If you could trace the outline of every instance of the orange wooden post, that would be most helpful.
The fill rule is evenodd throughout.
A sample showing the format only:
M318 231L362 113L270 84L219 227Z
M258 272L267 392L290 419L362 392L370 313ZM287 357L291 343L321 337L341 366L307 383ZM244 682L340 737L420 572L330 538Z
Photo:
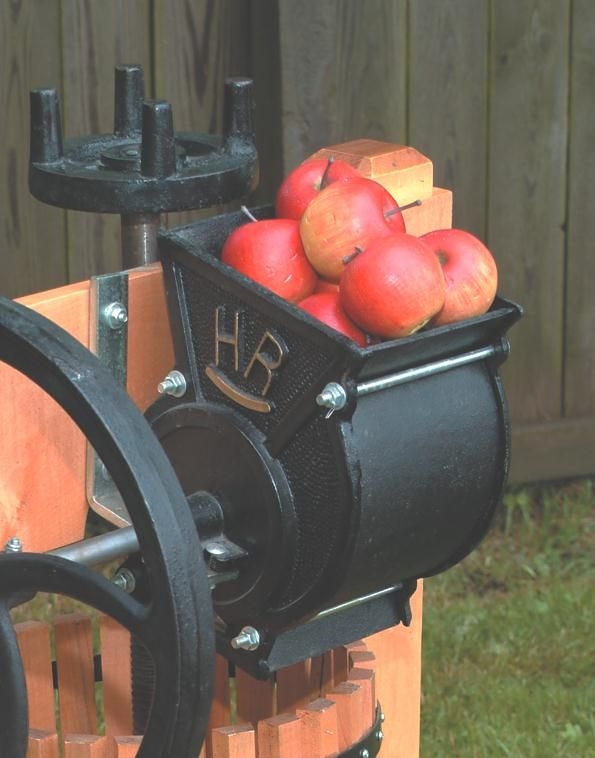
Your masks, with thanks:
M253 727L248 725L233 726L221 727L213 730L212 735L212 744L213 748L212 753L208 758L256 758L256 754L255 731Z
M100 634L105 723L105 733L109 735L124 735L131 734L133 729L131 698L131 667L130 636L129 632L110 617L102 616L100 620Z
M296 710L296 715L302 720L302 755L311 758L324 758L339 751L338 722L338 713L336 704L332 701L324 698L318 698L304 707Z
M295 710L298 706L306 704L311 699L310 680L310 660L308 659L282 669L278 671L276 675L277 689L277 713L281 713Z
M50 629L48 624L35 621L26 621L16 625L17 638L23 663L28 696L29 710L29 725L31 729L44 730L50 733L56 730L55 705L51 657L50 634Z
M28 739L27 758L59 758L59 747L58 736L56 732L50 732L42 730L30 729Z
M115 758L136 758L137 752L142 740L142 736L120 736L115 738L114 742L115 744Z
M258 758L303 758L302 729L302 721L296 716L292 714L281 714L259 722L257 728Z
M228 661L223 656L217 655L215 663L215 672L214 691L206 737L207 754L212 753L213 749L212 742L212 730L229 724L231 719L230 708L230 699L229 666Z
M92 630L90 617L78 613L57 617L54 622L56 645L56 655L58 671L58 686L62 733L95 735L97 730L97 720L95 702L95 690L93 660Z
M113 758L114 752L114 744L112 739L108 737L89 734L66 734L63 739L64 758Z
M239 723L251 723L255 725L259 720L268 718L276 714L275 682L271 680L261 681L254 678L239 668L236 668L236 685L237 719Z

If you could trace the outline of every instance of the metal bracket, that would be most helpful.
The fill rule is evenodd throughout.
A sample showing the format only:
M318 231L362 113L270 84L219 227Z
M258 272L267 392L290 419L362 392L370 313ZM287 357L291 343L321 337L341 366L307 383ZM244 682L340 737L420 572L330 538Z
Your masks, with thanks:
M127 377L128 309L128 275L124 271L91 278L90 295L90 348L104 365L109 368L118 383L125 386ZM91 446L89 445L87 459L87 498L91 509L104 519L118 527L130 526L132 522L122 498L108 471Z

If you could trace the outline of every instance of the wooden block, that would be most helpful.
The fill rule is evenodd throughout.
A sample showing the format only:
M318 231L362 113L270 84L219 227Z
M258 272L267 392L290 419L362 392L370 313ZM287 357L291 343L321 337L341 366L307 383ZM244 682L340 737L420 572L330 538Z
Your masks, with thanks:
M443 229L452 227L453 195L450 190L434 187L430 196L422 200L421 205L404 210L403 215L407 233L418 236L437 229Z
M115 758L136 758L137 753L142 740L142 736L118 736L114 738L115 750Z
M382 708L385 718L382 730L384 735L382 753L391 758L412 758L419 755L419 736L421 689L421 661L423 582L418 580L418 587L411 599L411 606L413 617L410 627L396 626L366 638L367 647L374 653L377 661L375 686L377 699Z
M302 732L303 728L302 722L297 716L289 714L282 714L259 722L257 728L257 750L258 758L303 758Z
M341 646L332 650L333 662L333 684L336 686L346 681L348 677L349 669L349 654L346 646Z
M320 698L325 691L332 688L333 684L333 654L331 650L310 660L310 688L313 698Z
M28 739L27 758L59 758L59 744L57 732L51 732L43 730L30 729Z
M60 718L63 733L95 735L97 730L97 721L95 705L95 694L91 619L87 616L79 613L57 617L54 622L56 645L56 656L58 671Z
M296 710L296 715L302 720L303 726L302 733L303 755L309 758L324 758L339 751L338 732L338 712L335 702L322 698L318 698L304 707Z
M374 722L376 711L375 674L373 670L362 668L353 668L350 672L348 681L357 685L363 689L363 705L364 713L366 713L367 726L364 726L364 731L368 731Z
M30 620L16 625L15 629L23 663L26 683L29 707L29 729L43 730L52 733L56 728L55 709L50 638L50 628L48 624Z
M144 411L157 397L157 385L172 368L174 364L174 359L169 320L165 298L162 269L160 263L134 269L129 272L128 372L127 383L128 392L139 407Z
M255 726L258 721L275 715L276 709L275 682L271 680L261 681L252 677L241 669L236 668L236 677L237 722L242 723L251 723Z
M88 734L64 734L63 743L64 758L112 758L113 754L114 744L112 738L104 736L100 736Z
M293 712L298 706L307 704L311 698L310 681L310 660L305 660L279 670L276 675L277 689L277 713Z
M384 186L395 198L399 204L404 204L420 199L422 200L431 196L433 184L433 162L412 147L368 139L358 139L349 142L328 146L314 153L311 157L334 157L342 160L357 168L363 176L373 179Z
M109 735L123 735L132 734L133 728L131 697L131 668L130 633L113 619L107 616L100 616L100 632L105 722L105 733Z
M0 417L3 431L0 442L0 544L16 534L21 540L26 551L45 551L83 538L87 509L85 493L86 443L82 434L59 405L27 379L5 364L0 364L0 382L4 390L0 394ZM22 298L20 302L56 322L84 344L88 345L88 282Z
M208 758L256 758L255 730L250 726L246 725L221 727L214 729L211 736L212 740L212 753Z
M230 724L231 720L230 711L230 699L229 666L228 661L223 656L217 655L215 663L215 670L214 691L206 737L207 752L212 754L213 750L212 741L212 730Z
M376 667L376 659L374 653L367 649L363 650L357 650L349 652L350 676L353 670L360 669L375 671Z
M363 688L357 684L347 681L338 685L326 695L327 699L336 703L337 707L339 750L345 750L359 740L370 726Z

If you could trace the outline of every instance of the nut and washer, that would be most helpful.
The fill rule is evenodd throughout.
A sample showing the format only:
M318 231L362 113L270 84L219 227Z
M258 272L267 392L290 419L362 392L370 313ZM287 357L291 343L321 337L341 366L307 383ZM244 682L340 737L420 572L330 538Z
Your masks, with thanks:
M136 578L132 571L124 567L118 570L112 579L113 584L128 594L132 594L136 587Z
M325 386L321 392L316 398L316 403L320 406L327 408L330 410L335 411L344 408L347 403L347 393L343 386L336 382L330 382Z
M22 552L23 545L19 537L13 536L7 542L4 549L5 553L18 553Z
M230 644L233 649L238 649L250 651L256 650L259 646L261 641L259 631L251 626L244 626L238 635L232 639Z
M122 303L117 301L111 303L104 308L104 317L109 328L115 331L124 327L128 321L128 314L126 306Z
M159 384L157 389L159 394L164 394L179 398L185 394L187 389L187 384L185 376L180 371L172 370L167 375Z

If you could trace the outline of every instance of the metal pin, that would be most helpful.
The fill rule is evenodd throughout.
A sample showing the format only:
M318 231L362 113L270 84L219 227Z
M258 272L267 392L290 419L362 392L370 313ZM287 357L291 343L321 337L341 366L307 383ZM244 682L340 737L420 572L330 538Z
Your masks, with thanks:
M173 370L160 382L157 389L159 394L164 394L176 397L181 397L186 393L187 387L186 377L179 371Z
M231 647L234 649L240 649L249 651L256 650L259 646L261 641L259 631L251 626L246 626L241 629L239 634L231 640Z

